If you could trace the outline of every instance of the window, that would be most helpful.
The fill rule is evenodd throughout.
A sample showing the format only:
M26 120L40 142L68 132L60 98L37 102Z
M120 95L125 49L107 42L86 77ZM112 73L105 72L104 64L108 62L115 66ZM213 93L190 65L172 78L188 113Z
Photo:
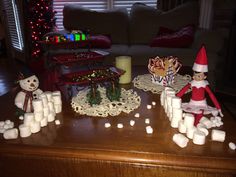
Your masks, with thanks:
M6 21L8 26L11 42L12 47L20 51L23 51L24 46L22 33L21 28L21 24L19 19L18 8L16 2L16 0L3 0L3 6L6 13Z
M65 4L71 4L80 5L84 7L88 8L92 10L101 11L108 9L119 8L124 7L122 8L127 8L128 11L130 11L132 4L138 2L144 3L149 6L156 7L156 4L157 0L144 0L146 1L140 0L54 0L53 3L54 10L58 12L56 14L55 16L57 20L56 23L58 30L62 30L63 28L63 8Z

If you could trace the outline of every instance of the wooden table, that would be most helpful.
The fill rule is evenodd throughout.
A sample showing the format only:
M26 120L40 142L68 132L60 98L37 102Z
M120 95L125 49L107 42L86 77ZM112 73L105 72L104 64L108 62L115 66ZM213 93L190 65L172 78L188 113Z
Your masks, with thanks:
M226 139L224 143L210 141L210 136L208 136L205 145L195 145L190 141L187 147L182 149L175 144L172 140L173 135L179 131L170 127L170 123L159 102L159 96L142 90L135 89L142 98L141 106L136 110L128 115L124 113L114 117L100 118L84 116L79 115L72 111L69 102L63 101L63 112L56 116L62 123L58 126L54 123L50 123L38 133L26 138L19 138L15 140L4 140L1 134L0 143L0 177L7 177L80 177L99 176L114 177L112 176L126 177L135 176L133 177L176 176L236 176L236 152L229 149L228 144L230 141L236 143L236 121L224 110L224 124L221 129L225 130L227 134ZM13 91L0 98L0 117L2 120L9 119L13 120L17 126L20 122L14 116L14 110L13 103L15 92ZM150 118L150 125L154 128L154 133L150 135L146 134L144 119ZM158 104L149 111L145 106L150 103L155 100ZM104 122L109 122L112 124L111 128L104 128ZM124 123L124 129L116 128L117 123ZM135 126L131 127L128 122L132 119L136 121ZM141 114L140 118L133 118L136 111ZM133 88L132 84L123 86L127 88ZM141 74L136 68L135 72Z

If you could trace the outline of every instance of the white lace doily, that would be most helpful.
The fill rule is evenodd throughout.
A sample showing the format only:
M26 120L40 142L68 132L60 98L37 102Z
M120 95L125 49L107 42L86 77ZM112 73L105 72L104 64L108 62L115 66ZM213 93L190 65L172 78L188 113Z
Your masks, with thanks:
M151 80L151 74L143 74L145 75L140 75L134 78L132 82L133 82L135 87L139 89L141 89L145 91L151 91L152 93L159 94L163 91L165 87L154 83ZM188 75L183 76L178 74L175 76L175 80L174 84L171 84L170 87L171 87L177 92L181 89L188 83L191 81L191 77Z
M74 111L82 115L94 116L101 117L106 117L109 115L114 116L118 115L122 112L129 113L139 107L141 103L141 99L140 96L138 96L136 92L131 89L130 90L126 90L122 88L121 89L121 96L120 101L113 101L111 102L106 96L106 89L103 87L98 87L98 90L100 93L102 100L100 104L91 106L88 102L86 96L89 90L90 89L83 90L78 93L77 96L73 97L71 103L72 107Z

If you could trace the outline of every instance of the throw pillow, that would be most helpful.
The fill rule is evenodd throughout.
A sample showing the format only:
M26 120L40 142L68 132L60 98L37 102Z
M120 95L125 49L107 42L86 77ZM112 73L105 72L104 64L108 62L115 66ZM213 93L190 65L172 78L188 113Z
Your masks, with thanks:
M101 48L105 49L106 48L110 48L111 46L111 40L108 36L102 35L97 35L93 36L90 36L89 40L90 42L90 47L93 48Z
M162 27L161 31L159 32L157 37L152 40L150 44L151 47L163 47L176 48L180 48L189 47L192 43L194 39L194 26L192 25L188 25L176 31L174 31L170 29Z

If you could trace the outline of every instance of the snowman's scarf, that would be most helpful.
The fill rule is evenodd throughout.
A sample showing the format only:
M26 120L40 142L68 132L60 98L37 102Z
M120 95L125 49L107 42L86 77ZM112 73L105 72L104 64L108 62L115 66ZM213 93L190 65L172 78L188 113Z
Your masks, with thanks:
M23 93L24 91L25 95L26 93L23 106L23 109L26 113L27 110L29 100L30 102L30 111L33 112L32 99L33 101L33 92L31 91L22 90Z

